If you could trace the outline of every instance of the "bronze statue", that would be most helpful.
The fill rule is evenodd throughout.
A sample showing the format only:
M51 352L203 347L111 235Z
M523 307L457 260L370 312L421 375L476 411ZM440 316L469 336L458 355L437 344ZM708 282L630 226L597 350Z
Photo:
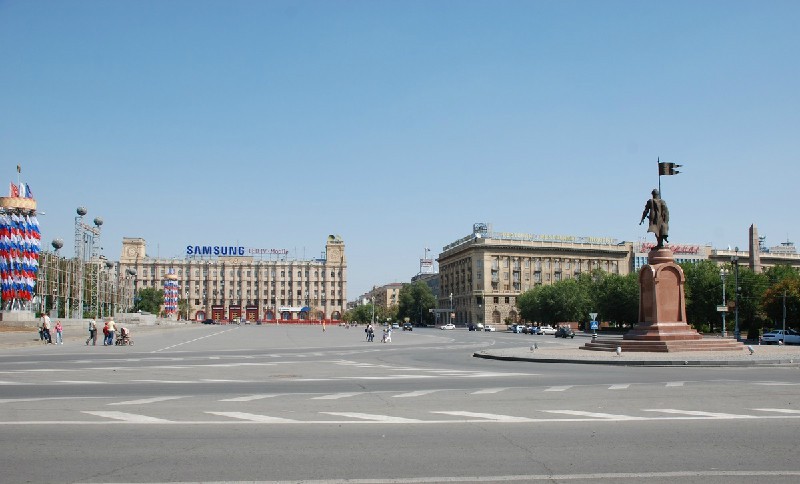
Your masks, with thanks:
M668 242L669 220L669 212L665 201L660 198L660 194L658 189L652 189L652 199L647 201L639 224L641 225L647 216L649 220L648 232L654 233L657 240L657 245L653 249L660 249L664 247L664 243Z

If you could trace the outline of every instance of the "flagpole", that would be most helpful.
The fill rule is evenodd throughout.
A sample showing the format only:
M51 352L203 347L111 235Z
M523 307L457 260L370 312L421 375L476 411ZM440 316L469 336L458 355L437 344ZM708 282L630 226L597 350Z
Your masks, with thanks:
M657 157L657 163L659 164L659 168L658 185L659 195L661 195L661 180L660 161L660 157ZM661 198L663 199L663 195Z

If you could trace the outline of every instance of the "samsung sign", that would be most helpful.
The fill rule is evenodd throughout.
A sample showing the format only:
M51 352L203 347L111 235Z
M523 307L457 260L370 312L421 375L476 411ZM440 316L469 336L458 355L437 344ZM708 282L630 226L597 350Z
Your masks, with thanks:
M241 246L204 246L190 245L186 247L186 256L234 256L257 255L271 254L282 255L288 254L288 249L282 249L248 248Z

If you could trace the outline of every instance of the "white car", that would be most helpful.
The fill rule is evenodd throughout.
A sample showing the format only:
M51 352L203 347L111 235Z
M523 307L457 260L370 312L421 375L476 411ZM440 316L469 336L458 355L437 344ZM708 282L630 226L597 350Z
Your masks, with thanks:
M793 330L773 330L764 334L763 335L761 341L766 344L777 344L782 341L785 344L800 344L800 334Z
M453 324L451 322L440 327L441 330L453 330L457 327Z
M492 332L496 331L495 327L487 324L487 325L484 326L484 331L487 331Z
M539 332L536 334L545 335L555 335L557 330L551 326L550 325L547 325L539 327Z

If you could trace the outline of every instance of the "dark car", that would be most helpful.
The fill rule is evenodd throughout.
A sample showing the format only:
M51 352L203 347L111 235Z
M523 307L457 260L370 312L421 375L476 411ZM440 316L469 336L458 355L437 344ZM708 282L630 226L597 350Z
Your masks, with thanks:
M555 337L561 337L566 339L567 337L572 338L574 338L575 334L575 333L571 328L565 327L559 327L555 333Z
M405 331L413 331L413 325L410 323L404 323L402 328L404 332Z
M202 324L217 324L215 320L211 319L206 319L202 321Z

